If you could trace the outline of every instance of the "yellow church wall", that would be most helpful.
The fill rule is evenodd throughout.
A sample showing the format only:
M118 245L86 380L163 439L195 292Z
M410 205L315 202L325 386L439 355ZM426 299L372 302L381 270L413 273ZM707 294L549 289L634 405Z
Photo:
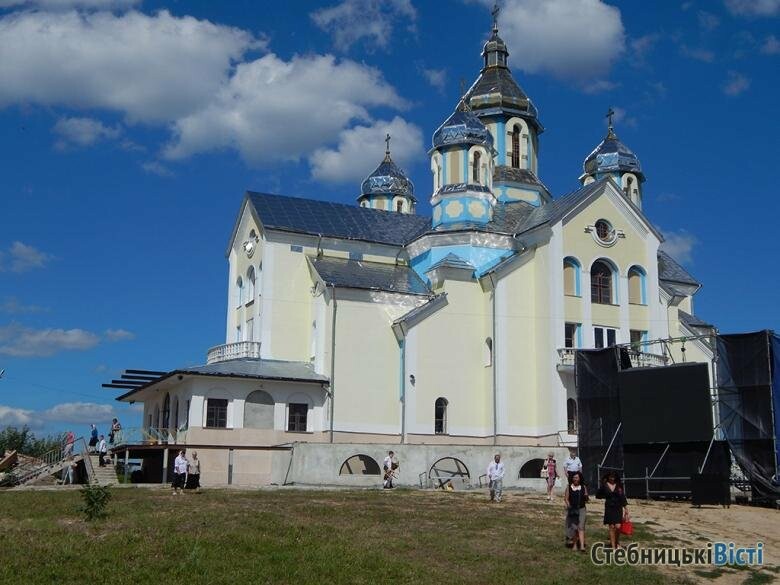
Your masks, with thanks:
M334 403L336 430L359 432L400 433L400 350L392 329L387 306L377 302L367 302L339 299L340 292L337 288L336 343L336 367L334 385ZM332 304L327 312L332 316ZM332 343L329 336L326 344Z
M582 307L583 299L577 296L565 295L564 298L564 309L566 322L573 323L581 323L583 318Z
M649 311L647 306L639 305L629 305L629 316L631 329L637 330L648 331L650 327Z
M415 326L416 345L418 350L415 371L408 371L416 377L413 395L415 415L409 432L428 433L432 434L434 430L434 406L437 398L442 397L448 400L447 429L450 435L471 435L492 433L492 387L484 387L488 376L482 359L486 335L486 321L484 293L478 283L449 280L445 283L448 305Z
M600 325L618 328L620 327L620 311L618 306L600 304L596 303L592 303L591 310L592 321L594 325Z

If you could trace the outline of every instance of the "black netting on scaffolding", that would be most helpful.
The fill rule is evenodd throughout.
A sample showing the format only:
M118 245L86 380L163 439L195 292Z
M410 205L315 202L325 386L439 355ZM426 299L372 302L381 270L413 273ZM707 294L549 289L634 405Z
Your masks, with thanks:
M621 474L624 466L622 436L617 431L621 421L618 376L621 367L630 367L630 360L626 349L608 348L597 350L577 350L575 361L575 382L577 394L578 414L578 448L586 483L593 486L598 485L598 465L604 461L603 467L616 470ZM611 442L613 443L607 454Z
M716 339L717 349L717 382L718 404L721 428L737 463L752 486L754 500L774 500L780 498L780 487L778 483L778 430L775 426L774 413L780 401L780 369L777 355L780 351L780 339L770 330L746 334L718 335Z

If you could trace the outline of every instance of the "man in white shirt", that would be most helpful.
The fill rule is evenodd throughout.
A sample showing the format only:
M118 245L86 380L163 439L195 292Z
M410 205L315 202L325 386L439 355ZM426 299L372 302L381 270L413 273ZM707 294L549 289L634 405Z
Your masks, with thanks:
M582 472L582 464L580 459L576 454L576 450L572 448L569 451L569 457L563 462L564 469L567 473L568 483L571 484L571 480L572 476L575 472Z
M98 447L98 451L99 467L105 467L105 458L107 454L107 446L104 435L100 435L99 440Z
M188 462L185 456L184 450L180 450L179 453L174 462L174 476L172 485L173 495L183 492L186 483L186 479L188 468Z
M389 451L387 456L383 459L383 468L384 474L383 489L393 489L393 482L395 471L399 466L398 462L395 458L395 455L393 451Z
M489 465L487 470L487 474L489 482L490 496L490 501L500 502L502 494L502 484L505 471L504 463L500 461L501 457L500 454L495 454L494 459Z

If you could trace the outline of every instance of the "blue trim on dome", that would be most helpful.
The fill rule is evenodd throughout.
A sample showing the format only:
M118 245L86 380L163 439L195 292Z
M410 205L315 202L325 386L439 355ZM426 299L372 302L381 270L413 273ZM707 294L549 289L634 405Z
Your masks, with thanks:
M407 197L416 202L414 195L414 186L412 182L398 166L391 159L388 154L377 168L361 183L361 195L359 199L365 196L376 195L390 195Z
M492 152L493 142L493 137L484 124L472 112L458 109L434 132L432 143L434 149L448 146L463 145L480 145L487 146Z

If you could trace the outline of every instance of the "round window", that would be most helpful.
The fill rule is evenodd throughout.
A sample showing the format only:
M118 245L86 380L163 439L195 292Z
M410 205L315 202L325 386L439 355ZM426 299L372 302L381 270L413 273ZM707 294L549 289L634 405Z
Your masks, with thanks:
M595 225L597 237L603 242L609 242L613 240L614 236L614 230L610 223L602 219L597 221Z

